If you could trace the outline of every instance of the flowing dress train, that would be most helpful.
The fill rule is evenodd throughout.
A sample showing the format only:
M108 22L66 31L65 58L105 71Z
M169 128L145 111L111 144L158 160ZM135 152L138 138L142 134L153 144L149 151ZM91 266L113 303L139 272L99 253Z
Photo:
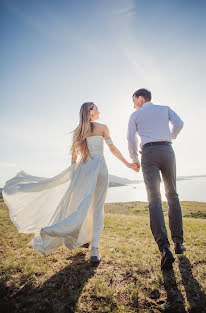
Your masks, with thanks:
M11 221L15 224L19 232L24 233L33 233L34 237L27 245L32 247L36 251L48 255L64 243L66 247L72 250L88 242L93 246L98 247L99 238L104 226L104 204L108 187L108 171L103 152L104 141L102 136L91 136L86 138L90 154L84 164L81 160L73 164L57 175L51 178L33 176L21 171L14 177L6 182L2 192L4 201L8 208Z

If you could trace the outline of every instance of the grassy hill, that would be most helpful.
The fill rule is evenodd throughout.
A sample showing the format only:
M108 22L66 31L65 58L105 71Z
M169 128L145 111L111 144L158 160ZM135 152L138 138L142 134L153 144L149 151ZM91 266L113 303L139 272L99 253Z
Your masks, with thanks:
M139 312L199 312L205 312L206 272L206 203L192 202L182 202L185 244L188 252L181 256L177 256L172 271L165 273L160 272L160 255L150 230L147 203L141 202L118 203L105 205L105 226L101 236L100 245L102 260L97 267L90 265L87 249L81 248L71 252L63 246L47 257L37 253L25 245L34 235L19 234L9 218L7 208L1 199L0 203L1 267L0 302L1 312L62 313L116 312L120 313ZM167 230L168 228L167 204L163 204Z

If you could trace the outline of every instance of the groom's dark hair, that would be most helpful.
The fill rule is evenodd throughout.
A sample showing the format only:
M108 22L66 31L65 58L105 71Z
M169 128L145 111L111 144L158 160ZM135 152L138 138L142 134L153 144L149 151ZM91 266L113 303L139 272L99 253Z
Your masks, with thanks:
M139 89L132 95L138 98L140 96L141 96L147 101L151 101L151 92L149 90L142 88L143 89Z

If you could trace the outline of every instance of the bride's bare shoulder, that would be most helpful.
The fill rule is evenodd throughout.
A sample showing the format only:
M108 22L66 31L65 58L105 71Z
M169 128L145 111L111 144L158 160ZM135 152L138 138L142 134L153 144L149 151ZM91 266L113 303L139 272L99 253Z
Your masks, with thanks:
M95 122L92 123L98 128L104 130L107 126L107 125Z
M95 130L95 134L103 136L104 138L109 136L109 130L106 124L103 124L94 122Z

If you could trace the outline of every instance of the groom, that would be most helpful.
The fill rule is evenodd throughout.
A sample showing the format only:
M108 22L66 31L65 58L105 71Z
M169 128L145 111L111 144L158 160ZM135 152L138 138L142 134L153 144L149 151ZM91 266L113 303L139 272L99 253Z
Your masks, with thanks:
M141 139L140 146L142 150L141 165L149 203L150 221L150 226L155 240L161 253L161 269L166 270L172 268L172 264L175 260L170 248L170 244L168 240L167 231L165 225L161 201L160 186L160 172L161 172L164 183L168 206L169 225L176 254L182 254L185 249L183 245L183 232L181 208L176 188L176 164L175 155L172 146L172 139L175 139L183 126L183 122L177 114L168 106L156 105L151 102L151 92L145 89L139 89L133 95L133 101L135 110L132 114L129 121L127 138L130 157L140 170L140 163L138 157L138 146L137 133ZM172 125L170 130L169 123Z

